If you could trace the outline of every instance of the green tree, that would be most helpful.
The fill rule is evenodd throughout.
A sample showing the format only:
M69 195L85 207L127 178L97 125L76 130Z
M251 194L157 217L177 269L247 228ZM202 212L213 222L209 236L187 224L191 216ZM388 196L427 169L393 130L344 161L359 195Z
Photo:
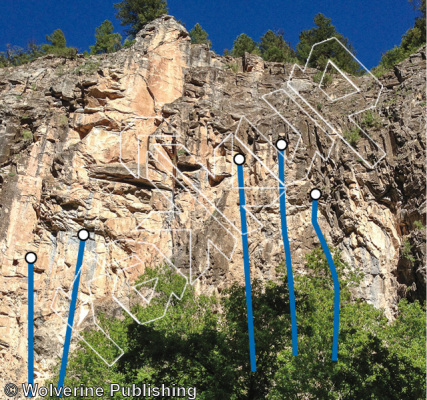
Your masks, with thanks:
M7 46L6 53L9 66L17 66L25 64L31 61L30 58L29 54L22 48L18 46L13 46L9 44Z
M208 39L208 33L203 29L199 23L195 23L197 24L191 29L189 33L191 38L191 42L194 44L206 44L210 47L211 47L211 43Z
M131 36L128 36L125 40L123 44L123 47L126 48L130 48L136 41L134 38L133 40Z
M339 253L335 252L334 259L338 270L341 292L339 347L338 362L331 362L333 307L333 294L329 268L323 253L319 249L307 256L306 266L308 274L296 277L296 296L300 353L298 357L293 357L289 351L282 351L278 354L279 366L274 379L276 384L270 396L271 399L288 399L309 398L326 400L333 399L400 399L404 397L414 399L422 399L425 392L425 382L420 377L425 374L425 312L419 303L408 304L404 300L400 305L398 318L389 324L381 311L360 300L352 300L349 288L359 285L361 275L353 273L349 275L348 267L340 261ZM401 336L406 329L407 336ZM403 350L404 342L408 347Z
M13 66L17 66L25 64L30 62L44 55L44 53L41 49L41 46L36 44L34 41L30 41L25 49L18 46L7 45L6 53L0 53L0 67Z
M65 36L61 29L56 29L50 36L48 35L46 36L46 40L51 43L42 45L42 49L45 53L54 55L62 57L73 57L77 54L77 50L75 48L67 47L66 42Z
M65 48L66 46L66 41L65 36L61 29L56 29L50 36L48 35L46 36L46 40L52 43L50 45L56 48Z
M320 13L314 17L314 22L316 26L308 30L302 31L299 37L299 42L296 47L297 51L297 55L301 62L305 63L309 55L313 45L330 38L335 37L355 56L355 51L347 38L336 31L335 26L331 24L331 19ZM309 66L324 69L329 58L341 69L352 74L360 74L360 66L346 50L338 43L334 39L321 45L315 47L310 58Z
M283 32L279 31L275 34L273 31L269 30L262 36L260 42L259 46L263 59L267 61L284 62L292 62L296 60L295 53L288 42L283 38Z
M125 34L135 37L138 32L148 23L168 12L166 0L124 0L113 5L117 10L116 16L121 22L121 26L129 26Z
M96 42L94 46L90 46L90 50L91 54L107 53L111 53L116 51L121 48L121 44L122 38L119 33L114 33L114 27L111 21L105 20L96 30L95 36Z
M402 37L400 45L389 50L382 55L379 65L373 69L375 75L379 76L392 68L396 64L406 59L409 55L417 50L421 46L426 43L426 0L417 0L419 1L410 0L410 3L414 4L414 6L420 13L420 14L415 21L414 27L408 30Z
M32 61L40 57L44 56L44 53L42 49L42 46L37 44L35 41L29 41L27 47L27 53L28 53L31 60Z
M5 53L4 52L0 52L0 68L7 67L10 65L9 62L9 61Z
M258 47L255 41L247 35L243 33L238 36L234 42L233 47L231 51L231 55L234 57L242 57L244 54L246 52L254 54L260 54L259 48Z
M416 17L414 27L407 32L402 38L401 46L407 54L409 54L416 50L421 46L426 43L426 0L417 0L419 1L410 0L410 3L414 4L414 7L419 11L420 15Z
M299 357L292 357L290 311L286 271L283 266L278 267L279 282L268 281L264 286L257 279L253 283L252 292L257 363L257 374L251 373L248 346L245 287L235 284L227 290L220 303L204 295L195 297L192 287L188 287L181 300L172 297L171 305L165 317L150 324L140 325L127 316L123 320L103 317L100 325L124 351L124 355L109 369L84 342L70 357L65 386L102 386L108 391L109 384L113 382L126 386L161 382L168 386L197 386L197 400L220 399L240 400L255 399L340 399L344 400L365 399L380 400L423 399L425 392L426 321L425 308L418 303L400 302L397 318L392 323L388 322L382 311L360 300L353 299L350 289L360 284L363 275L342 262L340 252L333 249L333 257L339 278L341 294L339 349L338 362L331 362L334 293L329 267L324 254L320 248L307 255L305 269L309 273L295 276L295 285L299 346ZM139 320L148 320L161 314L170 292L181 293L183 278L168 269L148 269L136 283L159 277L157 292L164 293L153 297L149 307L134 306L132 310ZM88 330L83 333L86 340L104 356L114 358L116 351L97 330ZM126 399L118 393L114 399ZM57 373L61 364L58 359Z

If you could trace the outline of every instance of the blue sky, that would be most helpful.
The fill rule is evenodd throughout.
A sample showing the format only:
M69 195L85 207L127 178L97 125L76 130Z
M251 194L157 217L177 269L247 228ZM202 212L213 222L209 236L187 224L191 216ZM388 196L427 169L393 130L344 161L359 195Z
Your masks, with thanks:
M257 41L269 29L283 29L287 40L295 47L300 32L313 26L313 16L320 11L331 19L339 32L350 39L357 53L357 57L369 68L377 65L382 53L400 43L401 36L412 27L417 14L407 0L386 0L332 1L300 0L286 1L272 0L268 1L218 0L214 1L170 0L168 4L170 13L183 22L189 31L198 21L208 33L216 52L222 54L224 48L231 48L235 38L243 31ZM2 0L0 16L0 51L4 50L7 42L24 47L29 40L35 40L39 43L45 42L45 36L60 27L64 32L69 46L74 46L83 51L93 44L95 29L106 19L110 19L114 24L118 32L123 33L123 29L115 18L113 5L117 0Z

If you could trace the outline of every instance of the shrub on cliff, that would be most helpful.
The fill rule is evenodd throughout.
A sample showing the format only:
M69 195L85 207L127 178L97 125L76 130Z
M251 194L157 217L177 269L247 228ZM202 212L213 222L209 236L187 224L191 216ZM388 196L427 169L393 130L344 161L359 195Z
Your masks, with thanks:
M278 268L279 282L270 281L263 285L257 279L253 283L252 293L257 363L257 373L250 373L245 288L235 283L221 299L220 308L214 299L204 296L194 296L193 287L188 287L180 302L175 297L165 317L147 325L139 325L127 315L124 320L102 317L101 325L124 351L124 355L109 369L83 341L70 358L65 385L70 386L101 386L107 389L112 382L128 386L142 384L197 387L197 400L220 399L319 399L326 400L339 398L344 400L367 399L381 400L422 399L425 393L425 358L426 322L425 311L419 303L400 302L397 318L390 324L381 311L361 300L354 300L349 289L360 284L362 275L342 262L339 251L332 251L340 282L341 294L339 352L337 362L331 361L334 293L328 264L321 248L306 256L306 275L295 274L295 285L299 347L299 357L292 357L290 311L287 278L284 267ZM137 282L143 282L158 277L164 295L153 297L149 308L135 306L133 310L140 320L149 320L162 312L166 300L171 292L182 293L182 277L170 270L148 270ZM114 356L113 351L98 330L84 331L85 340L104 354ZM125 399L117 393L115 399Z
M129 26L126 31L127 34L133 37L148 23L168 12L166 0L124 0L113 5L117 10L116 16L121 22L121 26Z

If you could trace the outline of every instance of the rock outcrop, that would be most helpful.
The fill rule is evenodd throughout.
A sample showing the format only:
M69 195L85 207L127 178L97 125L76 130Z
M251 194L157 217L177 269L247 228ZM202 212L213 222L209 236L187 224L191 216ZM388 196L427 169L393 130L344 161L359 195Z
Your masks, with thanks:
M135 264L135 256L141 261L130 275L137 277L148 266L158 265L166 255L201 293L217 294L234 281L244 282L241 245L232 226L240 226L237 183L232 171L232 151L240 147L224 140L234 132L259 159L248 157L245 168L246 198L254 217L249 219L249 244L252 278L275 279L275 267L284 260L277 190L261 189L276 184L262 164L273 170L278 158L264 138L273 143L282 135L292 144L294 133L261 97L285 86L293 66L267 62L248 53L241 59L218 56L203 45L192 45L187 31L172 16L163 16L140 31L133 47L113 54L66 60L48 56L21 67L0 69L0 359L3 365L0 383L27 381L27 266L24 259L26 251L37 252L35 285L36 379L41 382L46 379L62 350L66 325L58 314L66 315L66 307L56 314L52 305L58 286L68 293L73 282L78 246L77 231L84 227L92 233L87 243L76 317L76 331L90 319L90 301L97 305L112 304L112 279L102 277L102 268L110 268L113 275ZM350 268L361 268L365 276L355 295L385 310L392 319L399 299L405 296L412 300L425 298L425 98L425 47L381 78L384 90L377 108L379 115L369 128L370 137L387 153L374 169L367 168L345 142L337 139L326 162L317 157L306 180L307 167L316 152L324 154L330 140L289 98L276 102L280 112L302 133L301 145L287 168L287 180L297 182L287 188L288 225L295 273L304 273L304 256L319 243L311 224L311 205L308 194L315 185L324 192L319 208L319 221L329 244L339 248ZM348 126L341 106L322 100L313 80L316 69L294 77L295 87L340 125L343 133ZM354 78L367 91L362 102L372 97L367 76ZM357 145L358 152L369 152L374 147L363 138ZM98 275L102 278L89 290L88 282ZM338 79L332 83L338 88L346 82Z

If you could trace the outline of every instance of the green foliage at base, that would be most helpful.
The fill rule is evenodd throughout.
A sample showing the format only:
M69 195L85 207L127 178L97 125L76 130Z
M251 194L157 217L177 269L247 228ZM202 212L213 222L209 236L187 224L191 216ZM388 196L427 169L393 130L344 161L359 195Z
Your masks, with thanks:
M331 362L334 291L328 264L321 249L316 249L306 257L306 275L295 274L295 285L299 346L299 357L292 357L290 312L287 279L284 266L277 268L281 280L277 283L270 281L263 285L258 281L253 282L252 292L257 361L257 373L250 372L245 291L243 286L233 285L219 301L205 296L195 296L192 288L188 287L181 301L174 298L165 317L147 325L137 325L128 315L122 320L103 317L102 326L126 352L112 368L107 367L84 342L70 357L65 384L69 386L103 386L107 391L111 382L127 386L134 384L197 386L197 400L224 399L238 400L255 399L341 399L345 400L364 399L393 400L425 398L426 317L424 308L420 304L401 301L396 319L390 324L381 311L362 301L352 299L350 288L359 286L363 275L342 263L339 251L333 250L333 256L339 278L341 293L339 349L338 362ZM182 278L168 269L146 270L139 283L158 276L161 291L166 295L153 298L151 306L144 308L135 305L133 310L141 320L147 320L161 313L169 293L182 291ZM102 335L95 331L85 331L84 338L98 349L103 343ZM113 348L104 345L105 356L114 357ZM113 399L126 399L118 393Z

